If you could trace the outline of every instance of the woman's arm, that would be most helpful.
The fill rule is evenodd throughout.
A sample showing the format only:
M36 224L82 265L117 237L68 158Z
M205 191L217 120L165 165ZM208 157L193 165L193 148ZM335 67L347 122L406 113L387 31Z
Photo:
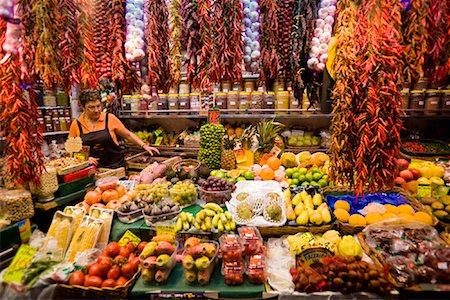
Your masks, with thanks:
M133 133L123 126L122 128L118 128L116 131L119 136L130 141L136 145L142 148L148 152L152 155L155 153L159 154L159 150L157 148L149 146Z

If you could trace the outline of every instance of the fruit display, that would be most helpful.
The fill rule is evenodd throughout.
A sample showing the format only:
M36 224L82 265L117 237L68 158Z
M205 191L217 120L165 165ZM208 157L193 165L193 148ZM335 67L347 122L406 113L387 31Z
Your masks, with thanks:
M291 270L291 272L296 291L309 293L319 291L335 291L347 294L364 291L367 291L381 295L387 295L394 289L386 278L383 268L367 262L357 260L353 257L339 256L322 258L322 264L309 267L304 264L299 265L295 270Z
M313 134L312 132L305 132L301 130L287 130L289 131L284 131L283 134L282 134L286 141L286 144L291 147L316 147L320 146L321 141L321 137Z
M307 188L297 192L291 200L290 192L285 192L286 216L289 221L288 224L292 225L311 226L319 226L330 223L332 221L332 217L328 205L324 200L320 190L313 188Z
M159 182L161 183L143 184L139 184L135 186L136 195L133 200L134 201L139 202L143 201L147 203L156 203L164 199L168 194L168 188L171 184L168 182Z
M206 203L203 209L198 212L195 217L195 221L194 226L197 230L207 231L222 232L227 232L234 231L236 227L236 223L233 217L230 212L222 210L224 209L215 203Z
M254 162L260 164L261 159L262 159L264 154L270 153L273 147L277 144L278 148L284 149L284 144L282 139L280 135L285 127L282 123L277 122L273 120L261 120L256 126L256 137L258 141L258 148L255 152L254 158Z
M158 202L157 204L149 205L143 208L143 212L145 221L147 226L152 226L157 224L161 222L166 222L175 219L181 210L180 206L174 203L171 199L166 199Z
M264 244L264 242L259 231L256 227L244 226L238 228L238 233L244 247L244 256L250 256L260 254L264 254L266 250Z
M193 203L197 200L198 196L197 189L193 183L193 182L192 182L188 180L184 181L180 181L175 184L169 191L169 194L172 200L180 206L189 205Z
M198 161L205 162L209 169L218 169L220 168L222 145L222 140L225 132L225 128L221 125L209 124L204 124L200 129L200 147L198 155Z
M228 182L235 183L241 181L250 180L254 180L255 178L255 173L250 170L245 170L247 171L236 169L235 169L227 171L225 170L214 170L210 172L210 176L213 177L226 179Z
M190 237L185 241L182 261L182 265L184 269L184 277L187 282L191 284L198 282L200 285L204 286L208 284L217 261L217 255L219 246L217 242L213 241L207 241L201 240L195 237Z
M174 184L180 181L186 180L190 180L195 183L200 184L209 176L210 172L208 166L204 163L200 163L199 167L189 160L185 162L181 161L175 172L172 168L167 168L165 174L165 178L173 184Z
M73 262L75 259L77 254L86 250L93 248L96 244L100 235L103 225L103 221L99 219L92 218L88 216L84 216L82 221L79 226L75 231L72 237L72 239L66 253L66 260L69 262Z
M324 187L329 185L328 176L326 172L324 172L325 168L312 167L308 168L304 167L298 168L300 167L294 167L292 168L287 168L285 171L287 179L286 181L290 187L305 186L315 186Z
M432 217L432 216L425 212L415 210L402 195L395 193L379 193L375 194L366 194L363 199L358 199L358 203L352 195L337 196L327 195L327 201L333 209L333 213L337 220L343 223L354 226L361 227L392 218L403 218L420 222L431 225L435 222Z
M175 241L161 240L157 236L145 245L139 257L140 264L142 268L142 272L141 276L144 281L150 283L156 282L157 283L162 284L166 282L170 274L176 263L176 255L178 246L178 242Z
M239 236L234 234L224 234L219 238L222 258L222 273L224 280L227 285L239 285L243 284L244 280L245 268L244 262L243 255L245 249Z
M425 208L428 213L432 214L441 221L446 223L450 223L450 195L444 195L446 196L438 197L425 197L419 198L420 202L424 205Z
M447 267L450 262L450 247L444 243L439 238L438 232L432 227L421 223L408 223L400 224L396 222L385 221L385 222L368 226L364 231L364 240L370 248L377 249L378 257L384 265L388 267L391 276L397 286L406 288L416 286L417 284L426 283L436 284L441 283L448 283L450 279L450 269Z
M121 247L117 242L110 242L105 248L102 254L92 263L88 265L82 270L77 270L70 275L68 285L76 285L88 287L105 288L113 288L123 286L128 284L129 280L133 278L139 268L139 257L141 246L136 247L133 243L129 242L128 244Z
M176 232L184 231L188 231L192 228L193 228L195 223L195 219L192 213L186 212L183 212L179 213L176 221L176 225L175 228Z
M215 203L219 205L224 205L226 201L230 201L232 192L235 190L235 185L225 179L221 178L213 177L211 176L200 185L199 192L200 200L205 203Z
M120 205L119 199L126 194L126 190L125 186L117 183L117 177L107 177L101 179L96 182L96 189L87 192L82 202L78 204L80 207L84 207L88 213L91 207L107 208L114 210L118 209Z
M248 279L250 283L259 285L265 283L267 279L267 269L265 260L263 255L253 255L249 257L246 272Z
M233 151L236 145L236 141L235 138L231 138L230 136L226 135L223 139L223 147L221 157L221 168L225 170L231 170L236 168L236 160L235 156L234 151Z

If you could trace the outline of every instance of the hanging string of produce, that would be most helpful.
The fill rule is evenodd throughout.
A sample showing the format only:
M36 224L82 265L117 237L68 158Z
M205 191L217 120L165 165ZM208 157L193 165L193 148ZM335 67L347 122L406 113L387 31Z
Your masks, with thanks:
M144 0L126 0L125 12L126 26L126 31L125 56L128 61L133 62L138 62L142 61L145 57L145 50L144 33L145 29L144 14ZM117 3L116 6L118 6L122 3Z
M212 61L210 73L211 81L217 83L222 80L239 81L242 79L242 68L241 68L243 49L242 29L243 13L242 5L240 0L223 0L213 2L213 11L214 56Z
M277 53L278 37L278 22L276 4L276 0L260 0L260 9L261 31L261 44L260 75L259 80L269 86L278 78L279 62Z
M0 45L6 53L0 52L0 96L0 124L2 124L2 133L5 138L5 142L4 153L6 157L6 171L17 187L31 181L38 183L43 165L43 156L40 149L43 142L42 134L38 128L37 117L37 105L34 99L35 94L31 88L26 90L20 87L21 81L20 72L21 74L20 55L18 49L21 47L20 42L20 34L18 39L14 33L21 30L20 25L9 23L0 18ZM16 50L10 48L8 52L4 49L12 45L17 46ZM15 15L16 19L20 16ZM12 42L11 39L17 39Z
M198 55L202 48L201 44L200 35L200 27L198 19L198 7L197 0L182 0L181 5L181 13L183 25L182 28L182 40L186 48L185 59L185 63L187 66L187 82L192 85L196 84L194 78L198 75Z
M170 72L173 83L177 85L181 80L181 62L182 58L181 49L182 22L182 18L180 14L181 6L180 0L171 0L169 6L169 26L171 38L170 50L172 65L171 71Z
M168 22L169 18L168 8L164 0L150 0L144 4L146 4L145 10L147 15L147 19L145 36L147 41L148 69L149 75L148 74L150 85L155 85L157 89L167 93L171 86L172 82L171 73L170 73L172 66L170 51L170 34Z
M56 84L62 82L61 68L60 64L59 47L55 43L61 35L63 29L60 23L54 20L61 20L61 13L59 9L59 5L57 0L35 0L32 4L32 13L36 16L33 39L36 43L36 47L34 65L35 72L43 82L45 88L51 88Z
M425 58L425 73L429 80L429 82L440 83L446 78L450 69L449 59L450 53L450 38L449 34L450 27L448 19L450 15L448 11L450 9L448 1L432 0L428 0L427 13L427 21L426 25L428 34L427 39L427 54Z
M64 27L59 38L59 42L58 46L60 50L61 62L61 68L62 80L61 84L67 93L74 84L80 84L79 67L79 62L81 54L80 51L81 46L80 41L79 22L78 24L79 12L79 8L76 2L71 0L60 0L61 14L61 23Z
M333 94L336 100L334 111L337 116L332 119L332 158L331 177L336 183L349 184L354 188L357 195L361 195L366 187L371 191L392 188L396 168L394 160L401 144L400 133L402 126L399 105L401 98L400 89L403 82L402 72L403 68L403 50L399 31L401 24L401 4L395 0L363 0L358 11L353 34L353 39L341 40L346 37L342 29L338 29L340 42L351 44L350 52L345 56L336 60L337 81ZM345 7L351 12L351 2L343 1ZM358 78L357 83L349 77ZM337 157L337 153L345 155ZM342 25L342 19L338 22Z
M22 69L21 73L21 77L22 81L27 83L31 83L35 81L35 71L33 65L35 54L35 47L36 43L33 39L33 34L35 23L35 15L31 11L32 4L33 0L17 0L17 8L21 17L21 25L22 31L21 38L22 50L21 48L22 53L20 57L22 61L20 61Z
M95 70L97 78L103 77L107 78L111 78L111 59L109 50L109 43L111 35L109 24L109 19L112 14L111 4L112 2L108 0L94 0L94 7L95 15L93 27L93 35L94 41L96 48L95 55L96 61L95 66Z
M246 71L256 74L259 69L259 62L261 57L260 34L260 17L259 6L258 1L250 0L242 0L243 8L244 40L244 58L243 56Z
M424 77L424 69L423 71L425 56L427 49L427 34L426 27L427 1L419 0L410 0L410 7L402 12L402 31L405 59L405 67L403 71L404 77L410 85L411 89L418 80Z
M96 88L98 85L98 78L95 72L96 54L96 46L94 42L94 36L93 29L94 20L92 12L94 11L94 4L93 0L77 0L80 8L79 22L80 26L81 42L81 47L82 51L80 67L80 83L82 86L82 88Z
M277 8L278 30L278 47L279 63L280 67L278 76L286 80L291 78L291 57L292 53L291 34L293 28L294 18L294 6L295 0L277 0Z
M197 78L194 81L194 88L199 88L203 90L210 90L210 75L211 63L214 59L213 46L213 40L211 34L212 28L211 9L211 5L210 0L197 0L197 8L198 21L200 29L201 50L199 56L198 70L199 70Z

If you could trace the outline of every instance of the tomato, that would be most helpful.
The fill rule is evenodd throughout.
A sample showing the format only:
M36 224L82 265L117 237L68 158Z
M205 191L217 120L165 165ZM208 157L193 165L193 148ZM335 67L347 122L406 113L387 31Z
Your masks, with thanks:
M104 288L102 287L107 287L114 288L116 285L116 283L114 279L107 279L104 281L103 282L101 287Z
M119 255L114 258L114 264L121 267L122 266L128 262L128 259L125 257L121 255Z
M136 257L137 256L133 253L131 253L128 258L129 262L130 261Z
M80 270L77 270L70 275L69 282L70 285L84 285L85 277L84 273Z
M129 262L133 267L134 272L136 272L138 270L139 262L140 264L139 257L135 257L131 259L130 258Z
M89 269L88 274L91 275L95 276L104 277L108 272L110 268L110 265L97 263L94 263Z
M134 267L131 263L126 263L128 264L123 265L121 269L122 274L125 278L129 279L133 276L135 272Z
M136 247L135 246L132 242L128 242L128 245L127 243L126 247L132 254L134 252Z
M148 242L144 241L142 241L142 243L141 241L137 247L137 251L139 255L141 253Z
M113 259L111 257L101 254L103 255L100 255L97 259L97 263L110 265L111 266L113 262Z
M88 275L87 277L86 275L85 284L83 285L87 286L91 286L100 288L102 285L103 280L98 276L92 275Z
M121 275L121 268L117 266L112 266L110 270L108 271L107 276L108 279L118 279Z
M126 285L126 284L128 281L129 280L124 277L122 275L120 278L116 280L116 286L121 286Z
M128 259L129 255L130 257L131 251L126 247L121 247L119 252L118 255L125 257Z
M105 250L108 257L113 257L113 258L118 255L120 251L120 247L118 243L116 242L112 242L107 245Z

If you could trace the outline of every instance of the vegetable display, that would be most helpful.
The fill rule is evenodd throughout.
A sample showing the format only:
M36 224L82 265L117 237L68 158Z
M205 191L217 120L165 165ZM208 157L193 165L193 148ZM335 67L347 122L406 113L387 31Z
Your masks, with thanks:
M265 82L267 86L273 81L277 79L278 75L279 65L277 53L278 37L278 20L276 6L276 0L260 0L260 9L261 31L261 49L260 72L260 81Z
M80 16L79 14L81 36L82 52L80 67L80 83L83 87L96 88L98 85L98 77L96 76L95 69L96 52L93 34L93 27L94 21L91 12L94 11L94 5L93 0L88 0L84 1L80 1Z
M403 54L399 31L401 20L401 4L392 0L371 0L362 2L356 14L350 2L344 1L339 3L341 13L338 19L339 38L335 66L337 73L336 84L333 94L335 100L334 115L331 126L333 134L332 147L331 177L334 182L353 186L360 196L367 184L370 191L381 190L392 187L395 176L394 156L399 152L401 123L399 104L401 100L399 89L402 82ZM347 33L354 29L353 36ZM367 15L374 16L368 20Z
M109 20L108 16L112 13L111 5L112 1L98 0L94 0L94 4L95 14L93 30L94 39L95 47L95 57L96 61L95 68L96 75L98 78L103 77L107 78L111 76L110 68L111 66L111 58L109 55L109 40L111 35L108 24Z
M20 13L21 17L22 32L21 41L22 46L20 59L21 63L21 78L23 81L28 83L33 81L35 74L34 66L35 48L35 43L33 40L33 34L35 23L35 15L31 12L32 2L35 0L17 0L17 7Z
M258 1L247 0L243 0L243 12L244 20L243 18L244 30L244 61L246 70L253 73L257 73L259 69L259 61L261 56L260 37L260 25L259 6Z

